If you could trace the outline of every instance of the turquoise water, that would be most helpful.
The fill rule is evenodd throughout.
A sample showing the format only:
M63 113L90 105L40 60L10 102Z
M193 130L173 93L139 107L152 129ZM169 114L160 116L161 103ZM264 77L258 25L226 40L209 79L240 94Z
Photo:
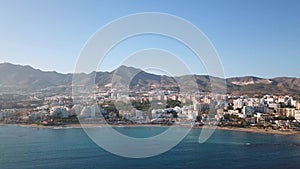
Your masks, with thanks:
M40 129L27 127L5 126L0 126L0 169L31 168L41 168L46 169L61 168L65 169L70 168L83 168L88 169L92 168L109 169L129 168L136 169L146 169L161 168L165 169L182 168L194 169L203 168L212 168L216 169L233 168L279 168L300 168L300 137L296 136L281 136L229 131L216 131L212 137L204 144L198 144L198 137L201 129L193 129L190 133L181 143L171 150L158 156L144 159L132 159L120 157L109 153L101 149L89 139L82 129ZM149 135L154 135L165 130L163 127L123 127L116 130L134 137L145 137Z

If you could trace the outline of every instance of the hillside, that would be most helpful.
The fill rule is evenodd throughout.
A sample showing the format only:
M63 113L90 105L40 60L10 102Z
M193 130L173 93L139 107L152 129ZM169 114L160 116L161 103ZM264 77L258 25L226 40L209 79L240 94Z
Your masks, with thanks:
M206 75L189 75L177 77L170 77L148 73L136 68L122 66L111 72L94 72L87 74L82 73L76 76L78 81L77 84L84 86L94 81L99 87L106 87L110 86L119 87L125 86L129 83L131 88L139 88L143 87L154 88L179 88L177 82L180 82L182 88L192 88L193 83L191 83L191 79L195 80L198 86L200 91L207 92L211 91L210 78L213 78L217 81L222 81L222 79L217 78ZM71 91L72 80L73 74L63 74L52 71L50 72L43 71L27 66L16 65L8 63L2 63L0 66L0 90L1 94L8 93L21 93L25 94L31 92L42 92L50 94L61 93L70 93ZM298 97L300 97L300 78L282 77L267 79L251 76L247 76L245 77L238 77L226 79L228 93L236 95L262 95L266 94L287 95ZM134 77L132 81L130 77ZM218 84L214 87L218 88Z

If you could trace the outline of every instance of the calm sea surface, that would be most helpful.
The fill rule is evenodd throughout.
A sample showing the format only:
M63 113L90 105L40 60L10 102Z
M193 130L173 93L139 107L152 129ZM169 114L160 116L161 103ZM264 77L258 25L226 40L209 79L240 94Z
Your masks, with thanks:
M83 168L88 169L92 168L107 169L119 169L123 168L134 169L153 169L157 168L168 169L180 168L195 169L203 168L205 169L212 168L216 169L233 168L270 168L274 169L287 168L300 168L300 136L288 136L268 135L229 131L216 131L212 137L204 144L198 144L198 137L201 129L193 129L190 133L181 143L171 150L158 156L144 159L130 159L117 156L105 151L92 142L82 129L40 129L27 127L7 126L0 126L0 169L35 168L50 169L59 168L66 169ZM116 129L119 131L133 137L144 137L147 135L154 135L165 130L163 127L125 127Z

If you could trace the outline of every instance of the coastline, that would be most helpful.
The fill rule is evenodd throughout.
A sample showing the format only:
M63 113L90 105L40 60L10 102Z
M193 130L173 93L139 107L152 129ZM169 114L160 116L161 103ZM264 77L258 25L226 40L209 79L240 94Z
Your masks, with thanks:
M255 128L253 127L247 128L227 127L218 127L217 130L235 131L239 132L254 133L262 134L277 135L299 135L300 133L300 131L290 130L286 130L282 131L280 130L264 129Z
M263 134L276 135L299 135L300 131L290 130L285 130L283 131L279 130L265 129L261 129L253 127L244 128L232 127L222 127L218 126L217 128L206 126L195 126L191 128L198 129L202 129L202 128L219 130L228 131L233 131L251 133ZM68 124L56 126L46 126L34 124L10 124L0 123L0 126L9 126L28 127L46 129L62 129L75 128L79 128L77 129L83 128L81 124ZM152 124L129 124L127 125L111 125L109 126L116 127L170 127L166 125ZM105 127L108 125L90 124L84 124L85 126L83 127L88 128L98 128ZM186 127L188 126L178 125L173 125L176 127Z

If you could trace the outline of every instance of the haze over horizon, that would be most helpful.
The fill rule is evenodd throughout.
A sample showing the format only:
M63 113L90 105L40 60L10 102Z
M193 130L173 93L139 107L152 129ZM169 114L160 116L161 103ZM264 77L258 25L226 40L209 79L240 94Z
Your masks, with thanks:
M217 50L224 69L225 77L257 76L262 78L285 77L300 77L298 65L300 61L300 47L300 28L299 12L300 2L296 0L284 1L258 1L244 2L236 0L222 1L191 1L187 3L183 1L173 1L155 2L147 0L139 1L105 1L91 1L87 3L83 1L50 1L42 2L34 0L27 1L2 1L0 7L0 63L7 62L15 64L28 65L44 71L56 71L62 73L70 73L74 72L77 59L81 49L92 34L111 21L130 14L145 12L159 12L172 14L187 20L196 26L205 33ZM100 71L111 71L117 68L125 57L140 49L149 48L162 48L173 52L190 65L193 74L207 74L203 65L194 64L193 54L178 43L164 37L156 36L144 36L129 39L112 50Z

